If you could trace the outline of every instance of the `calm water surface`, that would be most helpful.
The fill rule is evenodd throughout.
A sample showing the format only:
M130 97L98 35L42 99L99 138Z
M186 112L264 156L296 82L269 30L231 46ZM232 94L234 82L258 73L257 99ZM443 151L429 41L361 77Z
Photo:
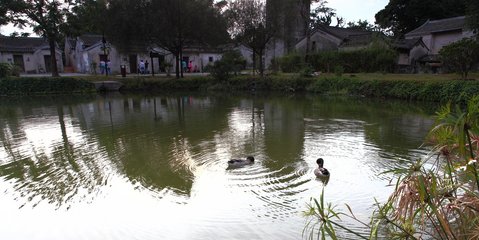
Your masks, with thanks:
M391 175L379 173L409 164L428 153L420 147L433 121L434 107L410 103L360 99L300 96L201 96L189 95L161 96L117 95L104 96L56 97L23 99L1 98L0 109L0 225L2 239L248 239L300 239L308 219L303 216L311 197L318 197L324 187L326 201L336 205L338 210L344 210L347 202L358 217L366 221L373 210L374 197L383 202L393 190L388 185ZM321 156L332 175L327 185L314 177L315 160ZM227 159L242 158L248 155L256 156L256 164L237 169L227 169ZM352 228L363 231L360 226L349 223ZM355 238L340 232L342 238Z

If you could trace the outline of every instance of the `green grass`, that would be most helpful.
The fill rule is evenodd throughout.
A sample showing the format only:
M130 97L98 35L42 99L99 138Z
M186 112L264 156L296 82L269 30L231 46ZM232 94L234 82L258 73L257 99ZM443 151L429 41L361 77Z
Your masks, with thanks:
M470 81L458 80L458 74L402 74L360 73L358 74L345 74L338 76L331 74L322 74L312 77L303 77L298 74L271 74L264 77L245 75L231 77L226 81L219 81L209 76L187 76L178 80L174 77L157 76L153 77L146 75L124 77L118 76L88 76L53 78L11 78L0 80L0 94L4 95L21 94L43 94L65 92L78 92L91 91L91 82L111 80L124 83L122 91L172 92L177 91L211 91L234 92L257 90L258 91L299 92L310 92L320 94L332 94L359 95L371 97L443 102L464 102L479 93L479 81ZM471 77L479 79L479 73L472 73Z

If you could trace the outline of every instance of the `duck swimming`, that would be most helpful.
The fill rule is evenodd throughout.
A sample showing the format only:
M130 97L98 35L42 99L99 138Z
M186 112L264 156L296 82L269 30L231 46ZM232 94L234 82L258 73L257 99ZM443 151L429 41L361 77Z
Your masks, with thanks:
M239 167L252 164L254 163L254 157L250 156L249 156L245 159L232 159L228 161L228 167Z
M319 178L323 178L328 177L330 176L330 172L325 168L323 167L324 161L322 158L318 158L316 162L318 165L318 169L317 167L314 171L314 174Z

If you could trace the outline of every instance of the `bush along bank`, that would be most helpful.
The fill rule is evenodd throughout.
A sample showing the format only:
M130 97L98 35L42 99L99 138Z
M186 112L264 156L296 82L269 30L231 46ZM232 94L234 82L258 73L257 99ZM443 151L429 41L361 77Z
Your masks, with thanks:
M96 91L94 84L90 82L85 80L72 78L62 77L55 78L49 77L43 77L39 78L31 77L25 78L11 77L9 78L4 78L0 79L0 95L32 95L55 94L87 93Z
M353 95L360 95L369 97L388 98L441 102L446 102L465 103L474 96L479 94L479 81L461 81L457 80L451 81L418 81L390 80L386 81L376 80L360 80L337 77L317 80L308 89L309 91L319 93L328 93L341 92Z
M131 92L138 91L161 92L184 91L220 91L224 92L239 91L253 91L304 92L309 92L321 94L341 94L371 97L441 102L465 102L473 96L479 94L479 81L462 81L458 80L444 81L438 81L380 80L366 80L343 76L331 76L318 78L295 75L271 75L262 78L258 76L233 76L225 80L217 80L208 76L191 77L179 79L173 78L153 78L149 77L123 78L111 77L107 79L91 77L77 78L9 78L0 80L0 95L24 95L95 92L93 81L107 80L120 81L123 85L120 91Z

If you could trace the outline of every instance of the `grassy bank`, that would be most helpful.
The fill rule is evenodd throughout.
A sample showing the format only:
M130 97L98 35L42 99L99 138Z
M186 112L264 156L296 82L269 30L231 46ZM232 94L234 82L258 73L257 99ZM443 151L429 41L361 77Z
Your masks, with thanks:
M67 77L61 77L57 78L47 77L38 78L30 77L12 77L8 78L4 78L0 79L0 95L33 95L56 94L86 93L96 91L94 86L92 82L82 79L73 78Z
M160 92L183 91L251 91L308 92L323 94L335 94L358 95L372 97L443 102L463 102L479 93L479 81L466 81L456 80L457 75L436 75L426 74L422 75L400 74L346 74L339 76L325 74L315 77L302 77L296 74L271 75L263 78L252 76L235 76L226 81L217 81L211 77L205 76L193 76L180 79L161 77L139 76L124 78L113 76L107 78L103 76L53 78L10 78L0 80L0 95L24 95L56 93L89 92L94 91L92 82L110 80L118 81L123 83L122 91L141 91Z

